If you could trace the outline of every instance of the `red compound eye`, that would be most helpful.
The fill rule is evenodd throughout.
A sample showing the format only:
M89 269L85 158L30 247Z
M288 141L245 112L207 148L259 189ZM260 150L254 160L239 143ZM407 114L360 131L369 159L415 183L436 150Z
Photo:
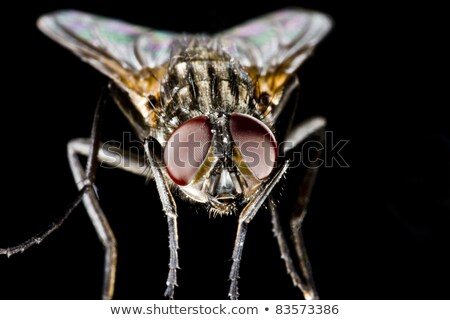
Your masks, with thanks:
M257 178L262 179L268 177L274 168L278 152L276 139L270 129L261 121L251 116L243 114L236 113L231 115L230 120L230 132L234 141L238 148L246 164L252 171Z
M164 161L169 175L176 184L183 186L189 184L196 174L206 158L212 139L211 125L207 117L203 116L199 116L185 122L174 131L168 140L164 150Z

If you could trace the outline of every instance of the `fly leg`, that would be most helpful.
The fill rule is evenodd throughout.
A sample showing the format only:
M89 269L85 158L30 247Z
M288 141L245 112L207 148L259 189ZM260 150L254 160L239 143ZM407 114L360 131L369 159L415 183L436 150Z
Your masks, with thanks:
M89 152L87 162L85 168L81 165L76 147L76 143L69 142L68 147L68 157L73 176L79 190L83 195L82 200L91 221L105 250L104 271L102 294L102 299L110 299L113 297L117 259L117 246L115 237L99 203L94 185L95 181L98 164L98 157L100 146L100 123L105 104L105 90L103 90L101 99L100 99L95 112L93 124L91 132Z
M16 253L23 252L33 245L41 242L54 231L59 228L81 202L85 204L87 211L106 250L105 259L105 272L103 290L103 298L111 298L114 290L115 268L117 256L116 243L114 236L104 215L100 207L95 193L94 186L96 168L99 161L103 164L116 167L130 172L148 177L143 166L143 160L137 155L125 152L121 149L111 145L105 144L101 145L99 141L99 125L104 105L105 93L103 92L96 109L90 139L74 139L68 143L68 155L70 166L79 190L79 194L62 217L58 219L48 227L48 229L18 245L4 249L0 248L0 254L10 256ZM83 168L78 158L79 155L88 156L86 169Z
M229 277L231 282L228 295L230 299L237 300L239 295L238 288L239 271L247 229L250 222L254 217L275 186L281 179L289 167L289 161L286 161L276 174L266 183L264 187L246 206L242 211L239 217L237 232L232 257L232 265Z
M167 287L165 291L164 295L170 299L174 299L174 290L177 285L177 269L179 269L178 248L179 250L178 241L177 210L175 201L169 188L168 183L161 169L163 166L155 151L155 147L160 144L155 139L149 138L145 144L145 149L146 153L153 177L155 181L162 206L167 218L169 238L169 252L170 256L169 261L169 271L166 283Z
M97 156L99 149L99 125L105 101L105 93L103 90L101 96L98 102L94 116L93 124L91 132L91 138L89 142L89 155L85 171L82 167L70 143L68 145L68 155L71 168L76 181L83 183L78 184L79 193L77 197L63 216L58 221L54 223L45 231L14 247L4 249L0 249L0 254L5 254L9 256L15 253L24 251L33 245L39 243L53 232L58 229L80 203L83 202L94 225L99 236L107 249L105 268L105 273L109 276L105 276L105 281L103 293L103 298L109 298L112 296L114 280L115 264L116 259L115 240L113 235L98 203L94 189L94 185L97 163Z
M133 153L127 153L122 149L110 144L104 143L100 148L97 156L102 165L121 169L147 178L151 178L151 174L146 171L147 166L145 166L144 159ZM79 192L79 194L66 211L64 215L53 222L46 230L15 246L4 248L0 248L0 255L7 255L8 257L17 253L22 253L32 246L41 242L54 231L61 227L65 221L82 200L84 190ZM88 157L90 151L91 143L90 139L84 138L72 139L68 144L68 148L70 153Z
M146 178L152 178L151 174L148 170L144 157L138 154L132 152L128 152L119 146L111 143L100 143L100 147L98 151L97 157L101 167L117 168ZM78 138L71 140L68 144L68 149L70 153L72 153L83 156L89 156L91 142L90 139L84 138Z
M0 255L5 255L8 257L18 253L22 253L34 245L39 244L52 233L60 227L70 215L73 211L80 203L82 200L84 192L80 192L76 198L71 204L66 211L64 215L57 220L52 223L45 231L41 232L36 235L17 245L5 248L0 248Z
M300 277L295 267L281 227L277 210L273 201L269 201L269 207L272 217L273 231L278 243L281 254L281 257L284 261L287 272L290 276L293 283L303 294L306 299L319 299L313 279L311 266L308 258L301 230L301 226L305 216L310 196L316 177L318 168L315 166L307 167L303 180L299 185L298 198L290 222L291 236L299 263L300 270L303 278ZM320 141L323 141L324 131L326 122L323 118L317 117L309 120L297 126L288 136L286 141L291 143L286 145L284 152L288 153L301 143L310 137L318 137Z

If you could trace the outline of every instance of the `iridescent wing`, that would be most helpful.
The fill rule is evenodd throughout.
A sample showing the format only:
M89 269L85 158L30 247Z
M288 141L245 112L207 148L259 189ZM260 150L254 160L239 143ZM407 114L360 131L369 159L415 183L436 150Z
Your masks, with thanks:
M48 36L71 51L114 81L116 85L112 89L115 100L140 136L147 137L151 129L158 125L158 113L161 109L160 102L160 83L167 70L166 64L170 58L172 44L180 38L178 34L154 30L144 27L133 25L120 21L72 10L64 10L45 15L39 18L38 27Z
M330 29L332 25L331 19L323 13L300 9L284 9L258 18L247 22L217 35L228 52L237 58L243 66L256 69L259 75L263 76L271 72L278 72L282 71L288 73L294 72L311 52L316 45L327 33Z
M66 11L59 11L42 16L38 21L38 26L45 34L77 55L113 80L125 90L132 90L139 94L148 95L154 93L159 90L159 85L155 88L155 82L161 78L161 67L169 60L171 44L178 38L178 34L154 30L144 27L133 25L120 21L72 10ZM153 73L154 77L147 75Z
M250 21L226 31L215 35L220 38L224 49L237 59L247 70L252 77L258 80L259 90L259 95L265 94L271 101L272 105L276 105L280 101L286 82L302 63L312 52L314 48L328 32L331 28L333 22L327 15L317 12L301 9L284 9Z

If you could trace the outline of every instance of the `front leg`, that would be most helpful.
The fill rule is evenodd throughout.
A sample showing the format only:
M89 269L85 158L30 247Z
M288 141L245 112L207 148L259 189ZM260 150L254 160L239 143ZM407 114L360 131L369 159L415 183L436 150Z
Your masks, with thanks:
M246 206L242 211L239 217L238 227L232 257L232 265L229 278L231 282L228 295L231 300L237 300L239 295L238 288L239 271L247 229L250 222L254 217L275 186L281 179L286 172L289 166L289 161L287 161L271 179L264 186L259 192Z
M157 188L163 209L166 215L168 224L170 257L169 264L169 271L166 283L167 287L164 295L170 299L174 299L174 290L177 285L177 269L179 268L178 255L178 238L177 215L176 203L172 195L167 181L161 169L162 165L154 152L155 148L149 148L149 144L159 143L152 138L149 138L145 143L145 150Z

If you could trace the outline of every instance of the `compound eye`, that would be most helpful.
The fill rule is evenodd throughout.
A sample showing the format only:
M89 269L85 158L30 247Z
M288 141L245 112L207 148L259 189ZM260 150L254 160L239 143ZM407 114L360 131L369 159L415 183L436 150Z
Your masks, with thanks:
M168 140L164 149L164 161L168 174L175 183L181 186L184 186L190 183L200 168L207 156L209 148L211 144L212 138L211 126L208 118L204 116L200 116L189 120L180 125L171 135Z
M230 116L230 132L234 142L237 146L247 167L249 167L258 179L263 179L268 177L274 168L278 152L276 140L271 130L261 121L251 116L245 114L235 113Z

